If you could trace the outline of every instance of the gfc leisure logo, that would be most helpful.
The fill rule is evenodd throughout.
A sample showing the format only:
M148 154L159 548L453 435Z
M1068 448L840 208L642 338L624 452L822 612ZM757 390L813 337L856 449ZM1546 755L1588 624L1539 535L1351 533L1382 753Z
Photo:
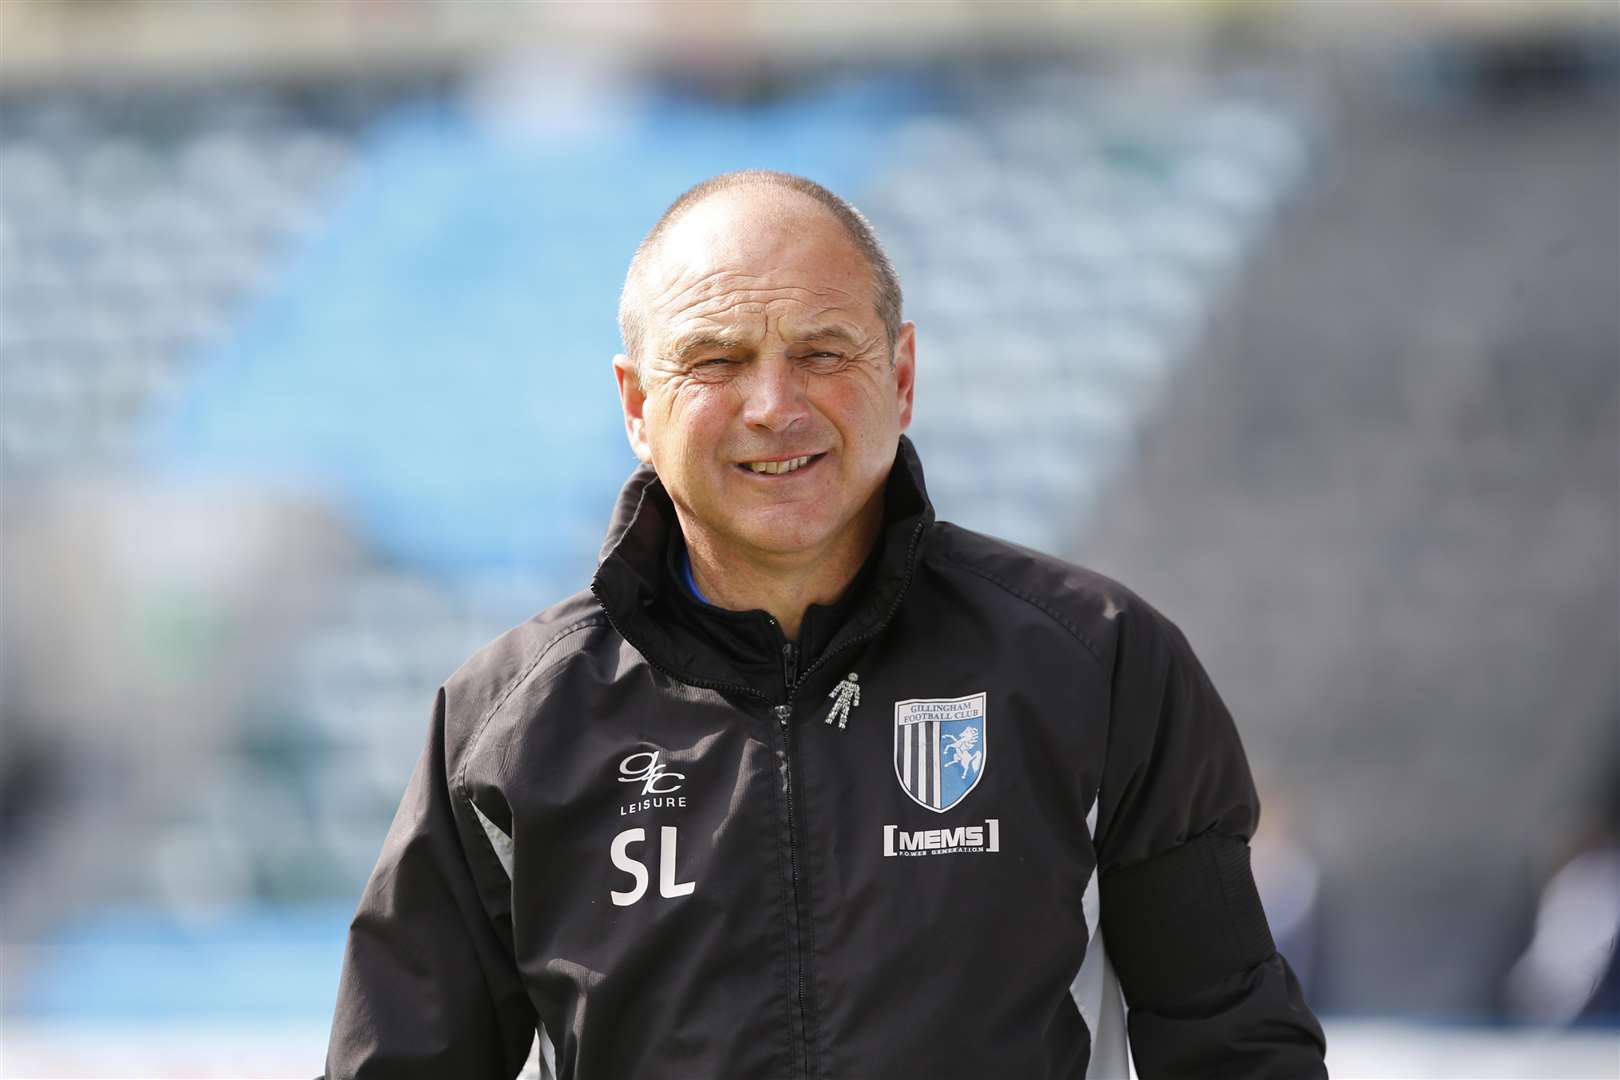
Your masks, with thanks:
M685 779L685 774L672 771L660 761L661 750L637 752L626 757L619 765L619 783L640 783L642 799L621 805L619 813L623 816L651 809L686 808L686 795L677 795Z

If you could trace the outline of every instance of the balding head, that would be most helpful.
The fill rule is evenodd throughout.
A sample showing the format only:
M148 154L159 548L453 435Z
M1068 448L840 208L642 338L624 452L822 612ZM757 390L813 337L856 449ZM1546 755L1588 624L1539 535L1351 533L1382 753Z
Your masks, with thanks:
M642 243L627 283L624 308L627 351L613 360L628 440L639 458L653 467L677 515L698 582L723 605L746 611L781 586L782 612L768 607L791 636L800 613L799 600L824 604L845 585L869 554L883 520L885 484L913 409L915 327L898 319L899 291L866 223L839 199L799 178L747 173L718 178L682 197ZM745 577L755 583L759 596L726 592Z
M815 182L793 174L762 170L745 170L718 175L693 186L675 200L641 241L632 259L620 300L619 321L625 354L639 371L644 368L647 343L648 273L665 253L665 240L700 206L711 212L742 216L762 228L781 225L797 215L818 214L832 217L869 269L872 304L884 328L891 357L902 326L902 295L897 275L865 217L845 200Z

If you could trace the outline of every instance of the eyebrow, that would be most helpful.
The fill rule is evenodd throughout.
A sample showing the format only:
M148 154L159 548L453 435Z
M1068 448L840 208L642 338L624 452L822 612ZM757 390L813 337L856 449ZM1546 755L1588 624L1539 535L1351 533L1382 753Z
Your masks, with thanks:
M665 360L679 362L689 359L694 355L709 350L731 351L735 350L752 351L755 347L753 341L745 336L721 330L698 330L676 338L664 352ZM839 324L811 325L791 336L792 344L834 341L853 347L861 345L861 339L855 332Z
M695 353L711 349L728 350L751 348L750 343L740 335L714 330L700 330L678 337L666 350L667 358L678 361L688 358Z
M792 336L792 341L799 344L823 341L836 341L852 346L861 345L861 338L845 326L837 324L827 324L808 327Z

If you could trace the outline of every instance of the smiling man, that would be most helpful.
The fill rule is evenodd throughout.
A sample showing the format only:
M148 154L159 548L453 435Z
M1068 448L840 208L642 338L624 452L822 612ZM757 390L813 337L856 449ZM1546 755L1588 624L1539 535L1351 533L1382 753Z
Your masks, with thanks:
M908 427L916 366L914 327L901 321L900 285L864 219L835 195L798 176L750 171L713 178L679 198L634 253L619 312L626 351L613 361L629 441L643 464L626 482L592 585L482 648L439 692L429 740L352 925L327 1063L330 1077L515 1077L539 1031L543 1072L579 1078L1070 1078L1127 1075L1126 1036L1142 1077L1323 1077L1323 1035L1270 936L1247 864L1259 806L1232 720L1177 628L1125 588L1093 572L934 520Z
M712 604L731 610L764 609L792 640L809 603L829 603L843 592L874 545L883 518L882 491L911 412L915 329L898 323L898 285L886 319L879 309L880 279L894 276L851 240L852 215L847 223L785 178L764 184L725 176L684 196L644 242L633 263L620 309L630 353L614 360L630 441L640 459L652 465L674 506L697 587Z

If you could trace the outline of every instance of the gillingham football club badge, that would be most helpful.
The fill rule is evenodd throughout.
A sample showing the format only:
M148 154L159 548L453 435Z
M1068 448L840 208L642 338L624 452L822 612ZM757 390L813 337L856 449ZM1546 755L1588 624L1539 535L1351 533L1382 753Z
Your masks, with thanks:
M894 770L902 789L918 804L939 813L954 807L973 790L983 775L987 756L986 692L962 698L950 699L914 699L896 702L894 722Z

